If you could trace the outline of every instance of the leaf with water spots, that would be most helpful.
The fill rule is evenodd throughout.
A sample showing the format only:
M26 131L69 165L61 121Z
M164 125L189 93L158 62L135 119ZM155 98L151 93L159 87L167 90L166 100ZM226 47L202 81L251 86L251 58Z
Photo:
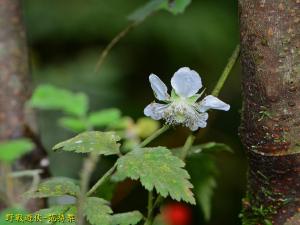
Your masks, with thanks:
M69 178L63 177L57 177L53 178L50 178L42 182L38 185L37 190L27 192L23 195L27 198L41 198L57 196L69 195L72 196L77 196L80 190L79 186L77 185L75 180Z
M195 204L195 200L191 188L193 187L189 180L190 177L187 171L182 168L186 165L182 160L172 154L170 150L164 147L157 147L153 148L139 148L132 151L118 159L117 164L117 171L115 177L119 180L125 179L127 177L135 180L139 179L145 188L150 191L154 189L162 196L165 197L169 196L178 201L182 200L190 203Z
M113 132L88 131L80 134L72 138L57 144L53 148L53 150L56 150L61 149L65 151L69 151L79 153L87 153L91 152L104 155L109 155L118 154L119 152L120 145L118 142L121 138Z

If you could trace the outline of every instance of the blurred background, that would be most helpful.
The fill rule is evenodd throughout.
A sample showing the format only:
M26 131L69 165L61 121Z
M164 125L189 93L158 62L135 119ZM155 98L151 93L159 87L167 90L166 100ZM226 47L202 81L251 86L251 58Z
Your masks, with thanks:
M91 109L96 110L112 107L120 108L122 113L136 119L143 116L143 110L146 105L153 100L153 93L148 82L149 73L156 73L170 88L170 78L177 69L183 66L187 66L197 71L201 75L207 94L212 90L238 41L238 25L237 0L194 0L183 14L175 16L165 11L158 12L148 18L133 30L113 48L99 71L95 73L95 66L101 52L114 36L130 23L126 18L132 11L148 2L144 0L63 0L25 0L24 5L24 13L30 50L31 66L34 87L40 84L51 84L61 88L87 93L90 98ZM217 179L217 187L214 192L212 203L212 214L210 222L204 222L203 216L199 208L186 205L192 213L192 224L227 225L240 224L238 216L241 209L241 200L245 193L246 167L245 157L238 136L238 129L240 118L241 99L240 86L240 66L236 65L220 94L220 98L231 105L231 110L227 112L211 112L207 129L198 131L196 143L202 143L212 141L226 143L234 150L234 154L223 152L214 156L218 168ZM50 170L53 176L67 176L77 178L82 159L78 155L63 153L51 153L51 148L54 144L75 134L62 129L55 121L61 116L58 112L46 111L38 111L38 124L42 137L42 141L49 151L50 157ZM114 211L124 211L138 208L145 205L147 193L139 186L135 186L131 191L125 194L121 190L116 192ZM183 145L189 131L183 128L179 128L170 131L153 143L153 145L165 145L171 148ZM110 162L102 160L98 168L100 172L106 169Z

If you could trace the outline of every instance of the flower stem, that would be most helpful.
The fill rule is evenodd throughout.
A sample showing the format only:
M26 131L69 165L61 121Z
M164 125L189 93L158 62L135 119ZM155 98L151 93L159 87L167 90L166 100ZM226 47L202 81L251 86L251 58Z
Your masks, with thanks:
M184 160L185 160L186 156L187 156L188 152L192 146L194 142L195 138L195 135L194 137L191 133L191 135L189 135L182 149L181 159Z
M212 92L212 95L217 96L218 96L227 78L236 62L239 56L240 51L240 47L241 46L237 45L230 58L219 79Z
M158 130L150 136L146 138L143 142L140 143L139 147L144 147L156 138L169 129L169 126L168 125L164 125L163 127Z

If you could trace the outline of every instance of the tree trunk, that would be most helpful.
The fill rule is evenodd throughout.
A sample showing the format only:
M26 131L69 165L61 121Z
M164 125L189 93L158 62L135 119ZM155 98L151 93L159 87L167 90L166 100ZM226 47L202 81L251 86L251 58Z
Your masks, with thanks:
M244 225L268 224L279 225L300 225L300 73L300 0L239 0L242 73L243 104L242 123L240 129L241 138L247 153L249 162L248 187L247 195L243 202L242 220Z
M25 28L22 21L21 9L21 0L0 0L0 141L10 139L25 137L29 137L37 144L37 148L29 155L20 160L14 167L18 169L28 169L37 168L41 159L45 156L45 152L42 147L38 139L32 132L26 118L24 109L25 103L30 95L30 81L28 61L28 57ZM15 187L11 192L15 194L11 197L17 202L26 184ZM38 209L41 201L31 201L27 208L31 209ZM2 165L0 168L0 173L5 175L0 177L0 183L3 184L1 178L3 179L9 174L4 174L8 166Z
M24 116L24 104L28 96L28 86L29 82L28 73L28 57L26 44L25 31L21 17L20 0L0 0L0 77L0 140L21 137L24 135L25 114Z

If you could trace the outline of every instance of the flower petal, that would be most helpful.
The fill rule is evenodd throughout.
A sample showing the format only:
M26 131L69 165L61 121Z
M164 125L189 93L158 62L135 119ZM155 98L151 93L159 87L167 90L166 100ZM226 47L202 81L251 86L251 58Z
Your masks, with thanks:
M207 95L199 104L199 108L197 109L201 112L205 112L210 109L214 109L228 111L230 109L230 105L226 103L211 95Z
M169 106L165 104L153 103L152 103L147 106L146 107L144 110L144 114L149 117L150 117L155 120L159 120L163 118L164 113L165 109Z
M173 76L171 80L171 84L172 86L175 90L178 95L182 97L190 97L197 93L202 86L201 78L197 72L187 67L183 67L178 70Z
M196 112L196 117L194 119L193 123L191 123L190 122L189 127L192 131L196 131L199 128L205 128L207 125L208 113L200 113Z
M150 85L151 83L151 88L153 89L155 96L158 100L165 100L169 99L170 96L169 95L167 92L167 86L161 81L159 77L154 74L151 74L149 77Z

